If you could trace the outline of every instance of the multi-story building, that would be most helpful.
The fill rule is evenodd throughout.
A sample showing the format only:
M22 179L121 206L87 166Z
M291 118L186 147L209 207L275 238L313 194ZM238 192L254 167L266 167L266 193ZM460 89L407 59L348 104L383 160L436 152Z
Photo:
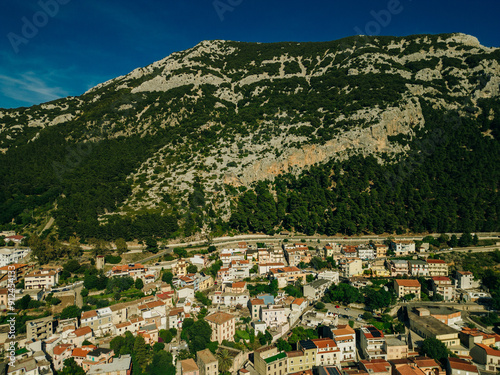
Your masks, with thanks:
M444 260L438 259L427 259L426 261L428 265L429 275L430 276L432 277L437 276L448 276L448 265Z
M304 284L306 281L306 274L302 270L294 266L289 267L274 268L270 270L270 278L278 280L278 287L283 288L290 284L294 284L297 280L301 280Z
M391 272L391 276L400 276L409 275L409 271L408 262L407 260L389 260L391 261L386 261L387 267L390 271Z
M339 325L337 329L332 330L332 335L335 342L340 350L341 354L341 361L352 361L356 359L356 335L354 330L350 326L346 325Z
M344 259L339 262L340 271L342 276L346 278L348 278L361 275L363 272L361 259L357 258L347 258L349 259Z
M30 320L26 322L26 332L28 340L44 340L49 338L53 333L53 317L51 316L40 318L41 319Z
M233 253L221 253L220 255L220 259L223 263L222 267L229 267L232 261L237 261L244 260L245 258L245 254L241 252L235 252Z
M478 283L474 280L474 276L472 272L468 271L456 271L457 288L462 289L473 289L477 287Z
M282 325L288 322L288 317L290 314L290 309L283 306L277 305L270 305L263 307L261 307L260 312L260 320L266 323L268 327L277 327Z
M436 276L432 278L432 286L433 292L442 296L445 301L451 301L455 299L455 286L449 278L445 276Z
M394 251L396 256L403 256L415 253L415 242L413 241L401 240L395 240L390 243L390 248Z
M418 314L416 314L412 311L408 311L408 318L411 330L415 331L422 339L433 338L443 342L448 348L458 346L460 342L458 335L458 331L452 328L429 314L429 311L425 309L417 309Z
M388 246L384 244L376 244L374 245L376 254L376 258L385 258L387 254Z
M40 269L26 274L24 279L25 283L25 289L50 289L54 286L59 282L59 272L56 270Z
M331 284L335 284L335 285L339 283L339 272L337 271L332 271L328 270L326 271L320 272L317 274L317 278L320 279L328 280Z
M395 291L398 298L402 298L410 294L414 294L416 300L420 300L421 294L421 287L420 283L416 280L406 279L394 279L394 285Z
M104 363L97 366L92 366L87 373L87 375L130 375L132 372L132 359L130 355L123 355L118 358L114 358L111 363Z
M326 366L335 365L340 366L341 360L342 355L340 350L334 340L330 338L322 338L320 339L315 339L311 340L316 347L316 366Z
M214 305L219 305L229 307L234 307L238 305L245 306L247 305L250 298L248 289L240 293L227 292L217 291L208 295Z
M216 312L205 317L205 321L207 321L211 328L212 332L211 341L217 341L220 345L223 340L231 341L235 333L235 317L230 314L222 312Z
M391 274L390 270L387 269L385 263L386 263L384 259L376 259L372 261L371 261L368 266L371 271L372 276L377 277L389 277Z
M340 253L342 249L342 245L339 243L329 243L324 246L324 256L327 257L334 257L332 256L336 253Z
M312 300L318 300L323 296L325 292L331 284L331 282L327 280L323 279L318 279L313 281L308 284L304 285L303 290L304 297L308 298Z
M0 267L0 275L7 274L9 274L9 272L13 272L17 281L19 279L26 274L31 267L26 264L15 263L6 266Z
M288 373L287 364L287 355L285 352L281 352L274 346L268 346L255 350L254 355L254 363L256 372L260 375L285 375Z
M111 308L108 307L100 309L87 311L81 313L81 327L89 326L93 330L96 335L103 335L107 333L111 333L114 328L113 321L113 314Z
M358 253L357 248L356 246L346 245L344 247L343 245L341 252L345 257L350 258L354 258L358 257Z
M14 263L18 263L24 258L28 255L31 250L29 249L4 248L0 248L0 267L1 267Z
M252 268L253 264L251 261L247 260L232 260L230 264L230 278L234 280L248 278L250 275L250 269Z
M407 342L401 340L395 337L387 337L386 335L384 344L383 349L387 354L387 360L394 360L403 359L408 357L408 346Z
M260 261L259 260L258 272L259 270L259 275L266 275L273 269L281 268L285 267L285 264L281 262L273 263L260 263Z
M447 362L447 366L446 370L448 375L479 375L479 371L476 365L464 359L458 358L449 357Z
M64 366L64 361L72 357L72 353L74 346L75 345L67 344L62 344L55 346L53 350L52 361L55 370L58 371L62 370ZM21 372L21 374L23 373L25 372Z
M284 251L284 255L286 260L287 261L289 266L298 266L301 260L301 251L295 248L289 248L285 247Z
M217 358L213 355L209 349L205 349L197 352L197 363L199 370L199 375L219 375L218 368L218 362Z
M409 259L408 264L410 275L415 277L422 276L426 277L429 276L429 271L427 262L424 261L419 259L414 259L416 260L410 260Z
M493 372L497 373L500 369L500 351L489 347L483 344L475 344L475 346L470 350L470 354L475 362L485 366L485 370L489 372Z
M363 352L365 358L369 360L378 359L382 359L387 360L387 354L384 349L385 343L385 338L383 332L379 330L373 326L367 326L365 327L361 327L360 332L360 346Z
M365 244L364 245L360 245L357 247L358 257L364 260L370 260L375 258L376 256L376 250L369 245Z
M143 278L148 273L148 269L140 263L132 263L130 264L120 265L112 267L112 276L120 277L124 277L126 276L131 277L135 280L138 278ZM174 273L174 275L179 275L179 273Z
M250 300L249 299L248 305L250 312L252 320L256 320L260 318L260 312L261 308L265 306L264 299L255 298Z
M300 340L297 344L297 349L303 351L302 361L303 369L306 370L311 369L316 365L317 347L312 340ZM292 369L290 363L288 367L289 372L295 372L301 369L295 369L297 370Z

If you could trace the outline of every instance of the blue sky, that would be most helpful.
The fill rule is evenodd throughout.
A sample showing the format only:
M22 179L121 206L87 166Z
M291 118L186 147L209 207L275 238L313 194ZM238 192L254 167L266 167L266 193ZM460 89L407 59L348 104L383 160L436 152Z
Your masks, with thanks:
M496 0L485 0L476 3L470 0L383 0L328 1L266 0L151 0L143 2L126 0L4 0L0 5L0 109L27 106L71 95L79 95L99 83L129 72L138 67L145 66L174 52L192 47L203 40L216 39L263 42L290 41L321 41L332 40L356 34L361 30L366 34L403 36L411 34L461 32L476 36L482 44L491 47L500 47L500 3ZM377 14L390 14L390 18L374 19Z

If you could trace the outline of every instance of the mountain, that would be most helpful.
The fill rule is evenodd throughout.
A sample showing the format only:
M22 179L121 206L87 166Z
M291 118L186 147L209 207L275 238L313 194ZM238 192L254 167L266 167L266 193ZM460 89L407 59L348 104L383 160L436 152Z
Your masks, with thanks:
M499 230L500 100L500 49L483 47L475 37L462 34L446 34L399 37L351 37L331 42L309 43L246 43L218 40L201 42L196 46L101 84L78 97L70 97L27 108L0 110L0 226L40 233L51 216L56 225L45 230L66 240L69 236L113 238L177 237L211 232L246 231L271 233L282 228L311 233L359 233Z

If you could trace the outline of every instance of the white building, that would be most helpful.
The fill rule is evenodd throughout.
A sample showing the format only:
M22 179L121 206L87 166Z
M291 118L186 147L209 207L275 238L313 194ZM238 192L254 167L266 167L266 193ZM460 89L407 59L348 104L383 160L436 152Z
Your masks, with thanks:
M474 280L474 276L472 272L466 271L456 271L457 288L462 289L473 289L478 287L479 283L475 281Z
M260 319L267 324L268 327L276 327L288 322L288 317L290 313L290 309L283 306L271 305L266 307L262 307L260 311Z
M217 291L209 295L213 305L220 305L228 307L234 307L238 305L247 306L249 299L250 299L248 290L246 290L241 293L225 292Z
M333 338L341 352L341 361L356 361L356 335L354 329L353 329L347 325L344 326L338 326L338 329L332 330Z
M304 285L303 290L304 297L305 297L311 300L319 300L324 294L331 284L331 282L327 280L323 279L317 279L319 280L315 280L310 283L306 285Z
M375 259L376 257L376 250L371 247L372 246L366 245L360 245L357 247L358 253L358 257L362 259L367 260Z
M401 240L394 240L396 241L392 241L390 245L392 250L394 251L396 256L402 256L410 254L415 253L415 242L413 241Z
M335 285L339 283L339 272L337 271L325 271L318 273L317 276L318 279L322 279L330 281L332 284L336 284Z
M41 269L28 273L25 277L25 289L50 289L58 283L59 279L59 273L57 270Z
M385 345L385 338L383 332L379 330L373 326L367 326L365 327L361 327L360 331L360 346L363 351L365 358L369 360L378 359L382 359L387 360L387 354L384 349Z
M285 264L281 262L277 262L275 263L265 263L259 264L258 268L259 272L259 275L267 275L270 271L272 269L282 268L285 267Z
M10 264L15 263L20 263L20 259L21 260L29 254L31 250L29 249L2 248L0 250L0 267L3 267Z

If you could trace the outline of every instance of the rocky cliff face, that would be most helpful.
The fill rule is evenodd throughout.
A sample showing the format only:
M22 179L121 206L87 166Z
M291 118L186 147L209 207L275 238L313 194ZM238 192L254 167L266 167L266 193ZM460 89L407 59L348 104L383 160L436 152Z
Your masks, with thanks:
M0 149L4 154L26 142L35 142L46 129L56 127L64 129L67 141L73 144L136 136L144 137L167 133L165 144L152 152L126 180L133 192L120 204L116 213L122 214L157 208L165 193L182 202L192 190L195 179L200 180L218 215L227 218L229 214L229 199L223 185L250 187L255 181L271 179L282 173L299 173L313 165L335 160L343 160L354 154L373 155L381 160L406 153L409 147L392 139L401 134L410 139L419 131L425 130L426 123L422 110L422 102L437 109L455 109L465 116L481 116L480 99L498 98L500 83L499 50L481 46L476 37L460 34L420 35L403 38L381 37L355 37L328 43L289 43L265 44L222 41L204 41L191 49L173 54L148 66L96 86L80 97L72 97L25 109L0 110Z

